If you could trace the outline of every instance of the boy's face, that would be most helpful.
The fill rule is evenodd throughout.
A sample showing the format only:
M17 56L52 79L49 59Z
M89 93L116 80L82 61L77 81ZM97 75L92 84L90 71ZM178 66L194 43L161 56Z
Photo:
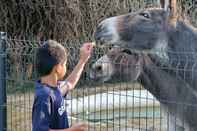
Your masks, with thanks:
M58 79L60 80L63 79L66 73L67 69L66 64L67 66L67 61L64 62L59 64L58 64L56 68L57 70Z

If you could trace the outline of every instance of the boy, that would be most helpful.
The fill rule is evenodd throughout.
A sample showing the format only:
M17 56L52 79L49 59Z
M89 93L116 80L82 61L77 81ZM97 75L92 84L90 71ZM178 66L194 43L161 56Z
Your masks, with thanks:
M66 73L67 52L63 46L57 42L52 40L49 40L43 44L43 46L38 49L36 57L36 68L38 73L40 77L36 84L35 91L35 95L32 114L32 123L33 131L85 131L86 125L81 123L73 125L69 128L68 120L66 110L64 97L65 97L68 91L73 89L78 81L85 65L89 58L93 47L92 43L86 43L81 47L80 52L80 59L78 63L72 72L65 81L61 81Z

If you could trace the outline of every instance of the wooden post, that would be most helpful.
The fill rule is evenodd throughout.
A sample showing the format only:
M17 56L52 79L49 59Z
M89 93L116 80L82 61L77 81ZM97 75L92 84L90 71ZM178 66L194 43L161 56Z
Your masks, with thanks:
M170 6L171 16L171 20L176 20L177 18L177 5L176 7L177 3L176 5L177 1L175 0L170 0Z
M165 10L168 11L170 11L169 18L169 22L175 26L176 26L176 22L178 17L177 14L177 1L175 0L160 0L161 7Z

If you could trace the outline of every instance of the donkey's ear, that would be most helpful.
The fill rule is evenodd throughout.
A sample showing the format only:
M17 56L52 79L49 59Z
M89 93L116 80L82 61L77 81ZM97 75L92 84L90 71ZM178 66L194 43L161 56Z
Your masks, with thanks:
M167 11L169 7L169 0L160 0L160 2L161 8L162 8Z
M170 3L169 4L170 0L160 0L160 4L161 8L162 8L167 11Z
M165 0L160 0L161 9L162 8L166 7L165 6Z

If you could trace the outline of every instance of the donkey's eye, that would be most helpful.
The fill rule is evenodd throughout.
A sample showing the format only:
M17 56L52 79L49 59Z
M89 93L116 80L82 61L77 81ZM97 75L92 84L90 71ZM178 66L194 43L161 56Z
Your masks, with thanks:
M144 17L149 19L150 18L150 14L146 12L143 12L139 14Z
M128 49L125 49L123 50L122 51L122 52L130 55L133 53Z

